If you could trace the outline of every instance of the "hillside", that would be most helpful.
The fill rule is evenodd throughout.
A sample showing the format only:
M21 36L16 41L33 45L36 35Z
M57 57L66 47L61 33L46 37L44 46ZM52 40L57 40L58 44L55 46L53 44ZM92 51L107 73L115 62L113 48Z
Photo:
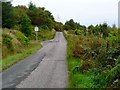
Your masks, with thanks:
M13 64L19 62L17 61L21 60L32 53L36 51L42 47L40 43L42 41L52 39L54 36L55 32L54 30L52 31L39 31L38 33L38 37L39 41L37 42L34 40L29 40L24 34L17 30L5 29L3 29L2 36L2 60L3 58L2 63L3 67L2 68L3 70L9 67Z

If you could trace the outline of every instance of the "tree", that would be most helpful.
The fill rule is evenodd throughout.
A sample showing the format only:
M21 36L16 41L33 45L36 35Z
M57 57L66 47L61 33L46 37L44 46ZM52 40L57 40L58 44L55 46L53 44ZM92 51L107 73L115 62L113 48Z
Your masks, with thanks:
M29 10L33 10L37 8L36 7L31 1L28 6L29 8Z
M21 6L23 5L19 6L21 5L15 7L13 8L14 16L13 14L14 18L13 16L14 19L13 20L15 21L15 25L18 26L19 26L20 23L21 25L21 21L24 15L26 14L27 16L27 10L28 10L26 6Z
M32 31L31 26L31 22L28 16L26 15L24 15L21 22L21 32L25 34L26 37L29 37L31 35Z
M102 33L104 37L107 37L109 33L108 26L108 24L107 23L103 23L102 26L100 23L100 33Z
M113 23L112 28L116 28L116 25L114 24Z
M63 24L59 22L55 22L55 30L58 31L63 31Z
M83 26L76 22L75 23L73 19L70 19L68 22L67 20L64 26L64 29L67 30L76 30L77 29L86 31L84 30L86 30L86 26Z
M14 15L12 6L10 2L3 2L2 5L2 27L6 28L4 27L8 28L12 28L13 27L15 23L13 19L13 15Z
M47 10L43 10L45 11L45 15L49 17L50 19L54 21L54 17L53 17L52 13Z
M64 28L67 30L71 30L69 29L74 30L76 29L76 27L75 23L73 19L68 20L70 21L66 21Z
M36 25L44 29L50 29L50 30L54 28L54 21L55 23L53 15L51 14L52 13L47 10L44 9L46 8L36 7L31 1L29 4L29 9L27 13L27 14L29 17L33 25Z

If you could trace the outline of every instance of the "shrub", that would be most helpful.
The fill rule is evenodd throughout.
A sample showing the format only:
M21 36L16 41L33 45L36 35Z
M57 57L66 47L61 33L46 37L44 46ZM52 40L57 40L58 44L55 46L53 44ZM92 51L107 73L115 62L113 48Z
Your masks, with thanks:
M12 39L14 39L8 34L3 33L2 36L2 56L4 59L5 55L6 57L8 53L14 53L14 48L12 43Z
M25 36L19 31L17 31L16 34L17 39L22 43L20 44L27 46L25 45L29 45L29 39Z
M73 69L73 72L76 73L76 72L78 73L82 72L83 74L90 73L92 74L93 86L91 87L96 88L114 87L119 87L120 85L120 50L119 41L120 43L119 37L118 39L119 34L115 30L114 33L109 33L110 30L107 29L104 33L104 31L102 31L103 35L103 37L101 37L97 35L92 34L90 35L87 34L85 37L84 32L81 32L81 36L78 30L75 30L74 35L72 31L72 34L71 31L68 31L67 36L69 48L69 51L73 53L69 53L68 51L69 56L78 57L80 59L82 59L80 63L80 65L76 65ZM105 30L106 26L107 25L103 25L102 28L102 30Z
M93 60L81 60L80 69L81 72L85 72L90 70L91 68L95 67L95 64Z
M66 33L70 34L74 34L75 32L75 30L70 30L70 31Z
M120 64L120 54L116 62L116 66L118 64Z
M25 36L28 37L31 35L32 31L31 26L31 22L28 16L26 15L24 15L21 21L21 32L24 33Z
M76 57L81 57L85 54L84 49L82 46L82 45L79 44L79 42L75 42L73 49L73 56Z
M75 30L75 34L77 35L81 35L83 32L83 30Z
M7 48L12 50L13 48L12 43L12 39L13 39L10 35L3 33L2 36L3 41L2 39L3 46L4 44Z
M112 69L111 70L107 76L106 78L106 82L109 84L116 80L116 79L120 78L120 64L118 64Z

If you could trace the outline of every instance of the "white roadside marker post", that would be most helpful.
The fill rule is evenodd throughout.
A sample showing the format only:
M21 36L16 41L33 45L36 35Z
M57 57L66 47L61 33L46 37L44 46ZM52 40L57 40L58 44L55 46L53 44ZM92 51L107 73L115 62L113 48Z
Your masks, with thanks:
M38 39L38 31L40 29L36 26L34 29L36 33L36 43Z

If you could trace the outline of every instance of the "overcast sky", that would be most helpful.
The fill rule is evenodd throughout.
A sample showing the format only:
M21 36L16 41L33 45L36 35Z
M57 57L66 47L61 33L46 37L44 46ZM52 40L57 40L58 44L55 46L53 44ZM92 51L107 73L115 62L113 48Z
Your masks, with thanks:
M87 26L92 24L95 25L101 23L106 22L110 25L114 24L114 22L117 26L118 22L118 1L120 1L120 0L14 0L12 2L13 6L21 5L25 5L28 6L28 3L31 1L37 6L42 7L44 7L52 13L56 21L60 21L64 23L68 20L70 19L74 19L75 22L78 22L83 25L87 25Z

